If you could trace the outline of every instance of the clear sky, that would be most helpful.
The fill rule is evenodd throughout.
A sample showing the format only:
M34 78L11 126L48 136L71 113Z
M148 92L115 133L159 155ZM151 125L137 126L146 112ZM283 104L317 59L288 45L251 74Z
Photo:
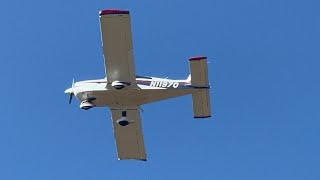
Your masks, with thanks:
M315 0L199 0L195 1L183 0L140 1L122 0L94 0L90 1L62 0L49 1L37 0L0 0L0 56L1 106L0 129L0 180L30 180L145 179L159 180L168 179L271 180L269 179L316 180L320 179L320 95L319 71L320 63L320 2ZM203 120L193 119L191 96L182 97L143 106L142 118L144 135L148 158L148 162L132 161L117 161L116 151L109 110L105 108L98 108L85 111L79 109L79 103L74 101L69 105L67 96L62 92L71 85L72 79L79 80L104 78L104 68L99 27L98 10L111 8L129 10L131 14L136 69L138 74L174 78L186 78L189 72L188 57L196 55L208 55L210 76L213 118Z

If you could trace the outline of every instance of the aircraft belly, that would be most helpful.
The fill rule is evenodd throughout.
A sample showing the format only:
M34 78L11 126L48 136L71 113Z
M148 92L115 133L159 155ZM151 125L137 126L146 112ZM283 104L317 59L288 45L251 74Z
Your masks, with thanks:
M140 105L157 101L159 101L176 97L186 95L192 93L193 89L150 89L146 90L112 90L100 91L96 91L86 92L91 95L89 96L94 98L96 99L92 102L97 106L133 106Z
M146 96L147 96L147 101L144 101L143 104L145 104L158 101L164 100L177 97L186 95L192 93L193 89L156 89L152 90L143 90L146 92L142 93Z
M106 91L94 92L93 95L96 99L94 102L95 105L100 106L120 106L124 105L128 106L140 104L141 103L139 102L144 100L144 97L140 95L140 93L136 91L138 90L133 91L113 90L108 90Z

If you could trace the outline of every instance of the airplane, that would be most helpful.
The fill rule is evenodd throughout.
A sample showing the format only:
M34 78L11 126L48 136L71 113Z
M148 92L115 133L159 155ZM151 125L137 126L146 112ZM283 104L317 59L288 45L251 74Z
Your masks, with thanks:
M96 107L108 107L111 111L111 116L116 144L118 160L130 159L146 161L146 152L142 132L140 112L142 105L149 103L191 94L192 96L194 118L207 118L211 116L208 75L207 58L203 56L193 57L189 59L190 69L190 74L187 79L178 80L136 75L134 62L133 51L131 27L131 20L129 11L112 9L114 10L103 10L99 12L101 36L103 49L106 77L102 79L80 81L78 82L72 82L72 86L64 91L69 95L69 105L74 95L80 102L80 109L87 110Z

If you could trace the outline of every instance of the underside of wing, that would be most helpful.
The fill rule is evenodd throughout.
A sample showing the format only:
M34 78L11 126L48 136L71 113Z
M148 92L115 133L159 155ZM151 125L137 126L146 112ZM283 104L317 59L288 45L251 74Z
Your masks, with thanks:
M129 11L111 10L104 10L100 12L100 20L101 34L105 64L105 68L108 85L115 81L125 82L129 84L134 85L132 87L136 86L135 76L135 68L134 63L132 42L131 23Z
M125 159L129 159L146 160L146 154L145 150L143 137L141 124L140 113L139 109L135 108L123 110L124 109L115 109L111 108L113 127L117 150L119 160Z

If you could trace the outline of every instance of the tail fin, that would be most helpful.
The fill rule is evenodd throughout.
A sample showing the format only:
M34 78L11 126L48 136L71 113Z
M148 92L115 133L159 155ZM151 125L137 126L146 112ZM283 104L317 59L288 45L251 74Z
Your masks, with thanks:
M185 81L189 83L191 83L191 74L189 74L189 75Z
M193 94L192 92L194 117L197 118L204 118L211 117L210 95L209 92L208 72L207 63L207 58L205 57L194 57L189 59L190 65L190 70L191 76L190 76L191 86L197 89Z

